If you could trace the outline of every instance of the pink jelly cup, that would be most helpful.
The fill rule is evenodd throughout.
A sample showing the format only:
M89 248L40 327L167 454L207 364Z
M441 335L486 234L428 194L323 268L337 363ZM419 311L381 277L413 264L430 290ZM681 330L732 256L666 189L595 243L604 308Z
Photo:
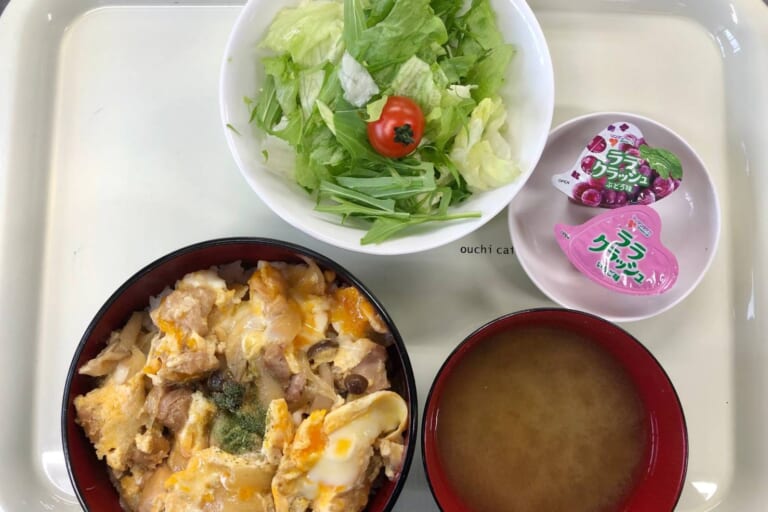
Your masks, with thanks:
M427 398L422 427L422 447L423 462L429 485L436 502L443 512L476 512L465 503L449 480L444 468L437 440L440 406L447 380L469 353L494 335L525 327L545 326L563 329L588 339L620 364L634 384L645 410L648 436L643 460L629 492L615 508L615 512L668 512L673 510L679 499L685 479L688 454L687 429L680 401L668 376L653 355L634 337L619 327L599 317L579 311L564 309L532 309L503 316L484 325L464 339L449 356L438 372Z

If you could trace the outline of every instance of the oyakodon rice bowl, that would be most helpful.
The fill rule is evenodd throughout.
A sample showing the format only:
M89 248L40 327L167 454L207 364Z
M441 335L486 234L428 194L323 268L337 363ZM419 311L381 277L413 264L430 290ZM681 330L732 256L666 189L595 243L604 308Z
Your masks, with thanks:
M415 385L401 338L376 299L342 268L306 249L270 240L232 239L201 243L158 260L128 281L104 306L86 333L71 366L64 399L63 427L68 468L82 505L90 510L173 511L179 510L258 511L391 510L407 473L413 448Z

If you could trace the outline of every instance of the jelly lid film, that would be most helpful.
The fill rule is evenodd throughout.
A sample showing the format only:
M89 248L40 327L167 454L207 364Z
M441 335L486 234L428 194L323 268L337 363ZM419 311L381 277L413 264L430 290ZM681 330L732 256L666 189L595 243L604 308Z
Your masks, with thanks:
M590 279L607 288L623 293L637 295L654 295L663 293L670 289L677 280L679 269L676 257L661 241L662 222L658 213L648 206L634 205L600 214L579 226L555 224L555 234L558 244L572 264Z
M651 204L669 195L678 188L682 179L683 169L677 156L670 151L659 147L652 147L647 143L641 130L633 123L618 121L609 125L589 141L569 170L553 176L552 181L553 185L577 203L592 207L615 208L633 204Z

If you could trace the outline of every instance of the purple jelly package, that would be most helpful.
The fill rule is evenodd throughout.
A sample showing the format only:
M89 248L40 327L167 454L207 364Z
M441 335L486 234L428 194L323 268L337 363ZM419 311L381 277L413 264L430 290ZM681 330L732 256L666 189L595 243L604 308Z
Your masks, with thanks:
M590 279L605 287L625 294L642 295L656 295L668 291L677 280L679 269L676 257L661 241L661 219L658 213L649 206L641 205L633 205L602 213L579 226L560 224L555 225L555 234L558 244L572 264Z
M570 169L552 177L552 184L576 203L592 207L615 208L633 204L647 205L666 197L679 188L683 173L682 166L677 156L669 150L648 145L640 129L632 123L620 121L613 123L592 138L586 145Z

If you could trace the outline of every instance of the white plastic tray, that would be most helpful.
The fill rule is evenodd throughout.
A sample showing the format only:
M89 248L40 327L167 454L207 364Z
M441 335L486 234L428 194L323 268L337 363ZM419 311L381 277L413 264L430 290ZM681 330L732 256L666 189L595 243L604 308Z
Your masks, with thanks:
M77 510L62 458L59 428L60 397L70 356L88 322L105 298L140 266L177 247L205 239L233 235L270 236L304 244L337 259L370 286L399 324L416 370L421 406L437 368L456 343L484 321L514 310L550 304L523 273L510 249L504 213L474 234L440 249L411 256L375 257L338 250L304 236L271 214L243 182L227 149L218 117L217 83L224 42L241 7L217 0L12 0L0 19L0 359L0 511ZM757 0L679 2L674 0L607 2L544 0L532 3L548 38L555 65L557 103L554 122L596 110L634 111L666 123L695 147L709 167L720 192L724 228L717 259L698 289L680 305L652 320L624 325L656 354L677 386L688 420L690 443L688 479L677 511L763 511L768 501L768 399L768 340L764 339L768 277L761 266L768 256L768 213L763 191L768 189L768 153L765 124L768 110L768 6ZM417 455L397 511L436 511ZM464 248L490 248L490 254L466 254Z

